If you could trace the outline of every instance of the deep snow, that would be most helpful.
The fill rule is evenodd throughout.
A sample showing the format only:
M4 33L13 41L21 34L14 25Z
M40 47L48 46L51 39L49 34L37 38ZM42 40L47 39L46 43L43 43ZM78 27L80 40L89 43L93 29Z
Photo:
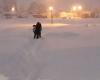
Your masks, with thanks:
M88 19L76 20L56 19L54 20L55 24L50 24L50 20L38 19L9 19L7 20L3 19L1 20L0 21L0 80L99 80L100 78L100 34L100 19ZM42 38L37 40L33 39L32 26L33 23L34 25L37 21L41 21L43 26Z

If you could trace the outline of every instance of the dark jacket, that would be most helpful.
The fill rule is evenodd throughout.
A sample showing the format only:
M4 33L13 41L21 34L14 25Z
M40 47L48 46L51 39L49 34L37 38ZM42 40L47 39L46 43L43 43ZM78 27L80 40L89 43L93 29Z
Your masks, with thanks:
M42 29L41 23L39 21L36 25L35 29L35 33L38 33L36 34L41 33Z

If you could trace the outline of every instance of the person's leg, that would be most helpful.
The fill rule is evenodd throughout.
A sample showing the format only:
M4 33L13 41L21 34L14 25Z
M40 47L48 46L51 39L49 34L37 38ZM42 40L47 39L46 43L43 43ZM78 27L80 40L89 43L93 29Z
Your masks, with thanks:
M39 37L41 38L41 31Z
M40 35L38 32L38 37L39 39Z
M37 38L40 38L40 33L38 31Z
M41 38L41 32L38 33L38 38Z
M34 33L34 40L36 36Z
M37 40L38 39L38 35L36 35Z
M36 39L38 39L38 34L36 32Z
M36 33L34 33L34 40L36 37Z

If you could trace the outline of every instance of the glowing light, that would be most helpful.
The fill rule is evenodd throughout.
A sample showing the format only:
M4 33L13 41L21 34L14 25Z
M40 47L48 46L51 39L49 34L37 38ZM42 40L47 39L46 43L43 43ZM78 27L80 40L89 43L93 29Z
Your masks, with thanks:
M49 8L50 11L53 11L53 7L51 5Z
M82 6L78 6L78 10L82 10Z
M75 11L77 10L77 6L73 6L72 10Z
M15 7L12 7L11 10L13 12L15 12Z
M82 10L82 6L73 6L72 11L81 11Z

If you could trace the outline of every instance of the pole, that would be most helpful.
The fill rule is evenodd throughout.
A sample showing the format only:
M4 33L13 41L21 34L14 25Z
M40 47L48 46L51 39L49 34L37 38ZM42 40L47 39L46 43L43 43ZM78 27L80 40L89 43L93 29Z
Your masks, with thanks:
M53 10L51 10L51 24L53 24Z

